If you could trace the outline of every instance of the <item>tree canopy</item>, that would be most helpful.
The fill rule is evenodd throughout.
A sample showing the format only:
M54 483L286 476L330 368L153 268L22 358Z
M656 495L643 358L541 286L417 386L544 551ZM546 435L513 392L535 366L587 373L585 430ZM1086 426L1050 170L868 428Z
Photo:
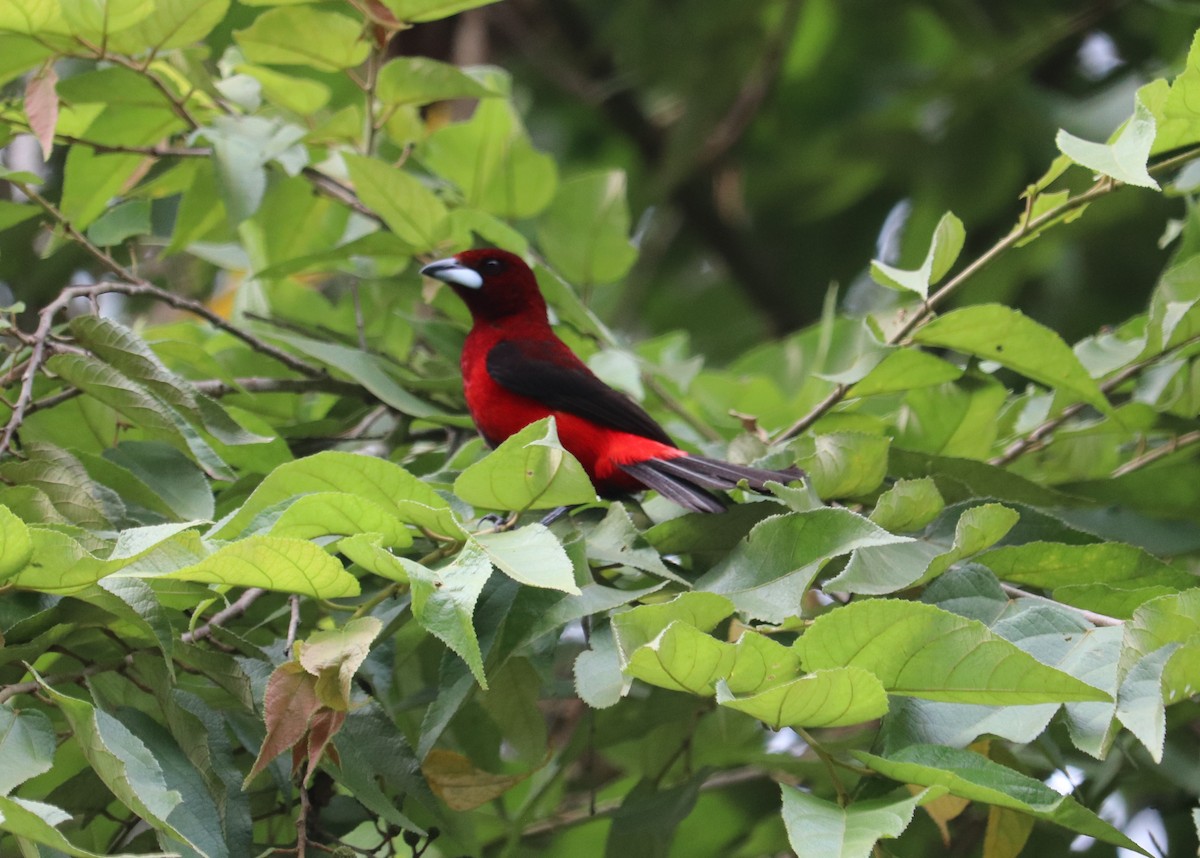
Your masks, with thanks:
M0 6L1 277L11 294L0 320L0 857L121 855L704 856L1039 855L1190 854L1200 825L1200 525L1200 221L1194 201L1200 158L1200 20L1177 7L915 4L782 0L741 4L506 0L9 0ZM457 360L469 321L457 298L418 276L419 263L484 243L530 259L562 335L600 377L641 402L687 450L775 469L799 464L807 478L760 495L738 490L724 514L687 514L659 496L602 502L547 420L488 451L465 414Z

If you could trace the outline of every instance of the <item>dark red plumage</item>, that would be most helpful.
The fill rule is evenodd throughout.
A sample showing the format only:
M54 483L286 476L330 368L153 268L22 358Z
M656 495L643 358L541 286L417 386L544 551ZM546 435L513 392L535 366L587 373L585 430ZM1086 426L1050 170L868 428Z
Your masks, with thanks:
M600 494L610 496L651 488L692 511L719 512L726 507L710 489L732 489L743 479L753 489L762 491L767 480L786 482L801 477L800 470L773 471L742 466L690 454L676 447L664 430L634 401L604 383L555 335L549 324L546 306L532 271L518 256L496 249L471 250L424 266L422 273L448 283L468 306L474 322L465 344L461 361L467 405L480 432L493 447L531 423L553 414L561 444L581 462Z

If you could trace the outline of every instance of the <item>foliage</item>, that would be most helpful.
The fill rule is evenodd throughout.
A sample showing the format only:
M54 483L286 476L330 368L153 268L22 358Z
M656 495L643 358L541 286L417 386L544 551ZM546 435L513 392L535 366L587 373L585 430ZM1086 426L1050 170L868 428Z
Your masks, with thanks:
M1088 854L1143 850L1116 811L1155 810L1175 855L1193 848L1200 649L1198 395L1200 336L1200 221L1190 199L1200 134L1200 39L1175 77L1146 84L1107 143L1059 135L1060 158L1028 189L1012 230L970 260L971 218L935 217L911 268L880 258L871 271L897 300L759 344L725 368L704 367L676 333L631 345L608 329L577 292L622 279L636 259L624 174L612 169L560 179L558 163L529 138L507 72L390 54L398 34L480 4L471 0L376 0L303 4L214 0L11 1L0 6L0 77L22 90L0 110L0 135L31 132L51 159L45 175L4 168L6 252L69 259L94 275L33 306L5 309L0 489L0 855L246 855L269 853L488 855L927 855L949 842L956 854L1055 854L1081 834ZM452 294L426 291L412 264L479 241L529 255L568 340L611 383L640 398L689 449L773 467L799 462L809 477L711 516L685 515L659 497L601 503L547 421L488 453L468 429L456 365L467 316ZM1143 312L1070 345L1050 327L999 303L943 309L981 269L1112 199L1158 191L1183 213L1175 253ZM166 287L178 279L217 285L197 298ZM470 116L447 122L444 101L472 99ZM1071 796L1046 784L1052 773L1074 779ZM567 517L542 522L544 509L579 503Z

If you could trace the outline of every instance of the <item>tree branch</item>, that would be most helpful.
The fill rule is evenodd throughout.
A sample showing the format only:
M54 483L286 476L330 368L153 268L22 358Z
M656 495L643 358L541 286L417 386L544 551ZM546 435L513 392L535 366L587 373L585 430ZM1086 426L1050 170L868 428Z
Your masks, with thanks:
M229 621L243 615L255 601L268 591L261 588L248 588L237 600L212 616L208 622L192 631L183 634L180 639L185 643L193 643L211 636L215 628L222 626Z
M1113 479L1125 475L1186 448L1200 443L1200 429L1173 437L1170 441L1143 454L1125 463L1113 471L1112 475Z
M1000 466L1009 464L1028 451L1038 449L1043 446L1042 441L1066 421L1086 408L1086 403L1075 403L1066 407L1056 416L1049 418L1025 436L1012 444L1000 455L990 460L989 464ZM1106 396L1116 390L1119 386L1165 358L1200 342L1200 335L1196 335L1169 348L1126 367L1100 385L1100 389Z
M1089 622L1097 626L1123 626L1125 621L1112 617L1069 605L1044 596L1030 593L1010 584L1000 581L1001 588L1008 595L1014 598L1029 599L1047 603L1077 613Z
M972 277L1022 240L1070 213L1124 186L1124 184L1108 177L1100 177L1089 189L1069 198L1059 205L1031 219L1024 215L1016 227L968 265L931 295L903 325L889 337L886 344L890 346L901 345L913 332L933 318L935 309L954 293ZM840 383L808 413L776 436L771 443L778 443L791 439L806 430L844 399L853 384ZM1147 168L1152 174L1166 172L1200 157L1200 149L1190 149Z

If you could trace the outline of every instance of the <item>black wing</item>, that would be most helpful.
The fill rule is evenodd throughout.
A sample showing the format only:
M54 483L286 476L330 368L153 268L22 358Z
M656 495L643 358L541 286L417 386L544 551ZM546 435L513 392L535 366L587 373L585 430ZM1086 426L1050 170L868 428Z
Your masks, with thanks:
M507 340L499 343L490 350L486 359L486 371L494 381L511 392L534 399L552 409L573 414L610 428L649 438L671 446L675 444L660 426L633 400L602 382L564 346L540 342L522 342ZM564 366L564 359L572 362Z

